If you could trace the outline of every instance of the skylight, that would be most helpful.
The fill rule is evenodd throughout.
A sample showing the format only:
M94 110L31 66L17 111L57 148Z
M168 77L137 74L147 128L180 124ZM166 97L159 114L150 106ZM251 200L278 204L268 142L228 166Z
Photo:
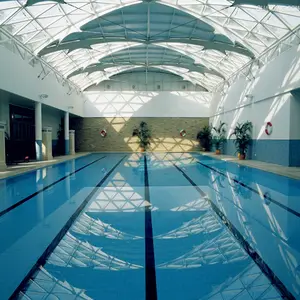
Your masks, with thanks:
M154 1L116 0L112 1L96 0L58 0L54 1L24 0L20 1L0 1L0 21L1 27L50 64L63 76L70 79L82 90L109 78L125 70L141 67L161 70L162 68L211 91L222 81L228 78L239 69L300 25L300 10L295 6L273 5L273 1L264 1L268 4L263 7L247 5L247 1L205 0L168 0Z

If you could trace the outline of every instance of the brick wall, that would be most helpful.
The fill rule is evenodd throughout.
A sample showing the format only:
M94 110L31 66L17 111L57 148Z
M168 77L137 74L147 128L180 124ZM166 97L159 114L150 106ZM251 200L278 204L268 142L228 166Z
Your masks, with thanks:
M196 140L196 136L198 132L203 126L208 125L208 118L154 118L75 118L71 120L71 128L76 130L76 151L137 151L139 148L136 136L132 138L132 133L134 126L138 126L141 121L146 121L152 132L152 143L149 151L159 151L180 152L198 150L198 144ZM179 133L181 129L187 130L187 134L183 139ZM107 136L104 138L101 137L100 132L103 128L107 131Z

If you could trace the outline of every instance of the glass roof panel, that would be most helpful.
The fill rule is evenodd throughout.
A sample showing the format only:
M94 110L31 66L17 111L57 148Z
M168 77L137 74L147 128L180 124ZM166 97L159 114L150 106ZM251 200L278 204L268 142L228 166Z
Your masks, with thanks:
M148 1L126 0L66 0L66 4L40 0L16 1L0 1L0 22L2 29L19 40L53 66L65 77L78 70L82 72L94 64L99 64L109 56L113 61L117 52L123 49L127 52L124 63L119 60L104 76L102 72L86 73L83 77L78 74L70 78L81 88L91 82L108 78L125 67L133 69L135 61L147 66L154 55L156 62L165 68L171 57L167 55L171 50L176 52L173 57L178 61L178 67L172 65L168 67L173 73L184 71L184 76L188 76L190 81L197 82L211 90L219 81L227 78L253 58L259 55L287 34L292 32L300 23L300 12L298 7L292 6L270 5L266 8L250 5L233 5L233 1L219 0L172 0ZM136 45L145 45L137 60ZM157 51L151 45L158 45L165 50Z

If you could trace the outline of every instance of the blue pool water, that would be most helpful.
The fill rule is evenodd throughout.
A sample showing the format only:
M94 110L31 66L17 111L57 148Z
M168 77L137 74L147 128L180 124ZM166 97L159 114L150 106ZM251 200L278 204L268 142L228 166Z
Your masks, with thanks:
M19 299L154 299L182 299L186 300L207 299L300 299L300 244L299 240L300 216L300 181L192 153L130 154L97 153L0 181L0 299L14 298Z

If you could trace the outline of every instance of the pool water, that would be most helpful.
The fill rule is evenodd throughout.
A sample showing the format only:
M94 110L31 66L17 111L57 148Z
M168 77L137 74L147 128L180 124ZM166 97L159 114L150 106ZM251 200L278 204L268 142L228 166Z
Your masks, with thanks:
M123 299L135 300L176 299L192 300L201 299L300 299L300 243L299 238L300 218L300 182L292 179L194 153L157 153L137 154L115 153L97 153L0 181L0 238L0 299Z

